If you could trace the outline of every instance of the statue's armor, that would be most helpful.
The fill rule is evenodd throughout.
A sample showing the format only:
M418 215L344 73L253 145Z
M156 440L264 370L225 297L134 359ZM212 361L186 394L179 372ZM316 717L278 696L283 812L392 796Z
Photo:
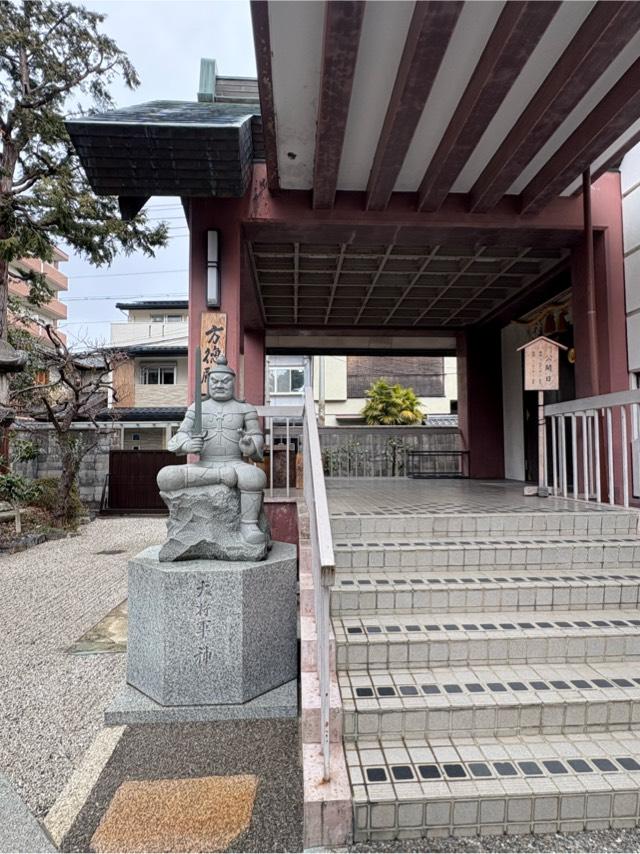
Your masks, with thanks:
M252 456L257 460L262 458L263 437L257 426L257 413L254 406L234 399L222 402L217 402L209 398L203 401L202 410L202 430L206 441L200 456L200 465L243 459L239 444L240 436L244 434L253 438L257 453ZM194 427L194 404L188 408L185 418L178 431L168 444L168 449L179 454L184 446L192 438Z

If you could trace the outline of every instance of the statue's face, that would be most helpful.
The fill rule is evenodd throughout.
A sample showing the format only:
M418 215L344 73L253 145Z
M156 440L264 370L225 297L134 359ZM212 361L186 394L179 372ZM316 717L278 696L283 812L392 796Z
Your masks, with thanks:
M230 374L210 373L208 377L208 391L211 398L216 401L227 401L233 398L234 394L234 377Z

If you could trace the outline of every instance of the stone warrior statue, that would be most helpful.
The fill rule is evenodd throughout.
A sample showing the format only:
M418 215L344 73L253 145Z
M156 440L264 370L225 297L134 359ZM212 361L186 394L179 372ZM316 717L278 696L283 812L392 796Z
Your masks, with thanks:
M264 443L255 407L234 397L235 374L222 356L208 375L208 394L204 401L198 396L188 409L180 428L168 445L168 449L179 454L199 454L199 462L163 467L156 478L161 492L170 509L169 536L179 528L202 526L202 501L196 510L193 501L189 503L184 496L215 496L211 487L221 486L240 493L240 537L249 548L243 550L241 543L231 553L223 547L207 551L205 541L207 537L205 531L194 551L194 533L189 531L187 538L192 544L190 552L163 559L175 559L207 556L234 559L248 559L265 555L269 544L268 529L262 517L263 492L267 479L263 469L242 460L243 456L256 461L261 461ZM213 517L217 511L212 502L209 513ZM181 503L181 508L174 513L174 502ZM199 392L199 368L196 383Z

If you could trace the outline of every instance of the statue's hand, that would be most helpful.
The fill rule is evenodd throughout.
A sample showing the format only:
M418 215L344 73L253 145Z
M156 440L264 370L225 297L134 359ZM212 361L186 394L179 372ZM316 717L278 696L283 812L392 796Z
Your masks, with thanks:
M242 435L239 440L239 447L241 451L244 456L251 456L255 451L255 445L253 440L251 436Z
M184 449L188 453L200 454L202 452L204 445L204 436L194 436L189 439L184 445Z

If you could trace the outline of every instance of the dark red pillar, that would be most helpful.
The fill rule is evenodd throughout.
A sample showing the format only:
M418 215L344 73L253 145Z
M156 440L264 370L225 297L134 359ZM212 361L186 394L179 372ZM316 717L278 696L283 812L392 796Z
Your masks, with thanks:
M244 382L244 397L246 401L255 405L264 405L265 379L265 339L264 330L244 330L244 350L243 354Z
M504 478L504 455L502 389L502 365L500 328L472 329L458 336L458 396L459 424L463 440L469 452L469 474L471 478Z
M592 185L592 205L594 222L606 225L596 230L593 237L596 302L598 385L597 392L601 394L629 389L626 330L622 214L620 179L618 173L607 173ZM589 343L586 290L587 276L587 254L584 240L572 252L572 280L574 339L576 354L575 372L577 397L586 397L596 393L590 378L589 363Z
M226 343L226 358L231 367L239 374L242 339L241 294L241 254L242 243L241 224L246 212L247 198L203 199L189 199L190 252L189 257L189 400L192 399L194 383L194 358L195 348L200 342L201 314L207 310L206 293L207 271L207 231L216 229L219 233L220 311L225 312L227 316Z

